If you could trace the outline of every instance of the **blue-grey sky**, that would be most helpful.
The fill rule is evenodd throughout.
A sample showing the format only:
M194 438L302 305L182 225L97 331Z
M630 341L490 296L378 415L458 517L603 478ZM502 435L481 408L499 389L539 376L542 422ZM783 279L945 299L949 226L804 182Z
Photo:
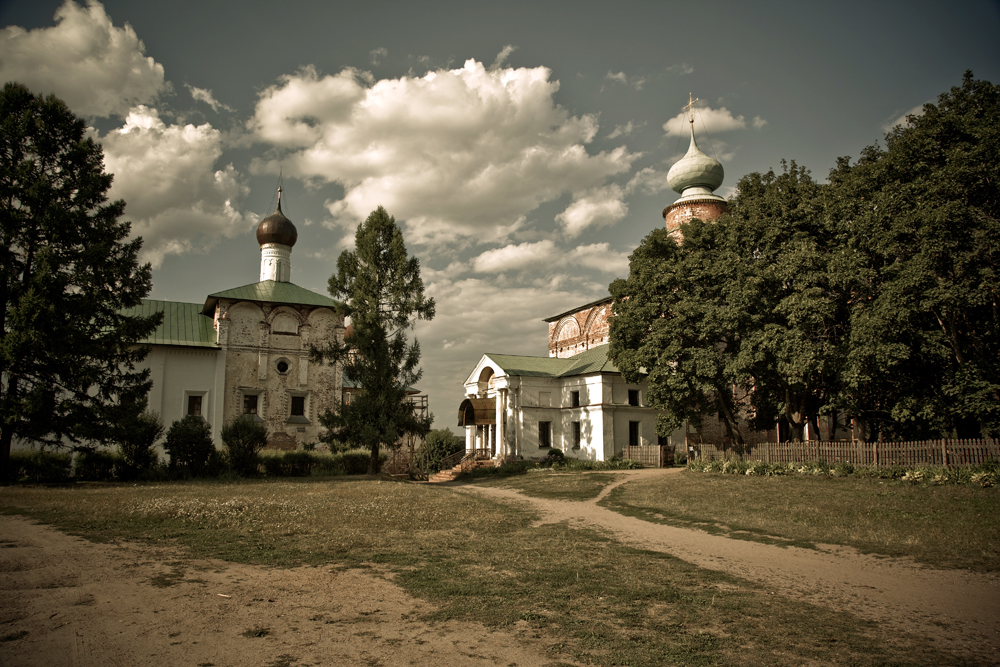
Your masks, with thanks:
M213 292L258 281L256 223L272 211L279 170L284 175L283 209L300 230L293 258L292 282L324 294L339 252L352 245L355 226L380 203L397 217L411 252L420 259L427 291L437 300L437 318L416 328L423 352L424 381L438 427L454 427L464 380L484 352L546 355L546 318L605 295L609 281L627 275L627 256L648 232L663 224L661 210L678 196L666 186L666 171L688 146L681 114L691 92L698 100L695 126L701 148L721 161L727 173L720 194L731 195L740 176L796 160L822 181L838 156L856 156L896 122L959 83L966 68L982 79L1000 82L1000 4L993 2L669 2L664 1L346 2L89 2L0 0L0 76L61 97L93 126L116 182L111 195L122 198L154 271L153 299L199 302Z

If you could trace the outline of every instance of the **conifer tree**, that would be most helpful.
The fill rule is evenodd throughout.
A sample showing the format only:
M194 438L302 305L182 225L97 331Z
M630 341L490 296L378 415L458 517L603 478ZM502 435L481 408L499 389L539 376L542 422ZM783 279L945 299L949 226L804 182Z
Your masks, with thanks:
M130 224L120 220L125 206L124 201L107 202L112 176L104 173L102 148L85 135L86 126L58 98L35 96L23 84L7 83L0 94L0 376L0 480L5 478L13 437L56 445L88 439L101 440L114 420L122 417L121 406L135 405L137 415L151 384L148 371L135 370L147 351L136 344L154 331L160 317L127 316L122 310L137 307L151 286L151 268L136 261L142 239L129 240Z
M408 256L401 232L392 217L380 206L357 228L355 250L343 252L338 259L337 272L329 279L329 292L335 298L345 302L344 313L350 316L353 334L347 341L333 343L323 349L313 349L313 358L343 364L345 378L360 388L350 403L321 416L320 421L328 430L328 437L370 449L369 474L377 474L380 467L379 453L383 447L394 447L403 434L426 435L432 419L422 419L407 400L407 389L418 382L421 376L419 366L420 349L416 339L410 344L406 333L418 319L431 320L435 313L434 300L425 298L418 260Z

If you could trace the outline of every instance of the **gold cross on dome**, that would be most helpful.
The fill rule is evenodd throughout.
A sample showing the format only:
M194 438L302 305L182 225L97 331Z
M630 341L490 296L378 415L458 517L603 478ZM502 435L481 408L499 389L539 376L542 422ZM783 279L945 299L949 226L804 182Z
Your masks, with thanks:
M690 122L694 123L693 122L693 104L700 100L697 98L693 98L689 91L689 104L682 107L686 110L690 112Z

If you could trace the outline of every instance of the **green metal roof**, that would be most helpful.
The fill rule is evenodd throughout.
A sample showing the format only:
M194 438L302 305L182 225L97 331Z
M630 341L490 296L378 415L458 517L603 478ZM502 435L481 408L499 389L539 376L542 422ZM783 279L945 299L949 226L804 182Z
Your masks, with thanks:
M139 307L126 309L122 312L133 316L137 315L147 317L156 313L163 312L163 321L152 334L141 342L149 344L218 348L213 319L202 314L202 305L195 303L187 303L144 299Z
M333 299L316 293L291 283L268 280L210 294L207 298L201 312L207 315L212 313L218 300L225 299L300 305L322 306L334 308L340 304Z
M608 345L603 344L572 357L562 358L509 355L487 353L486 356L495 363L509 376L560 377L565 377L599 372L618 373L618 369L607 357Z

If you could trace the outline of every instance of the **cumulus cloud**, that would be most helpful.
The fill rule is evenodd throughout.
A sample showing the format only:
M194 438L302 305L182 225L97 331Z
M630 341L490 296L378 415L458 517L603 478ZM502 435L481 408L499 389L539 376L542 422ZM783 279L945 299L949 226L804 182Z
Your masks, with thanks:
M625 193L623 189L615 183L609 185L590 189L579 194L564 211L557 215L555 219L562 227L565 234L571 238L577 236L586 229L593 227L600 227L612 224L624 218L628 211L628 206L623 200Z
M646 83L646 77L629 77L623 72L613 73L609 71L605 78L610 81L616 82L633 88L637 91L641 91Z
M388 54L387 49L383 47L379 47L370 51L370 60L373 65L378 65Z
M534 243L524 243L517 245L508 245L504 247L484 252L473 261L473 267L476 272L483 273L500 273L511 270L521 270L540 265L545 265L555 259L555 244L550 240L544 240Z
M613 131L607 135L606 139L612 139L632 134L635 128L631 120L623 126L621 125L615 127Z
M166 255L209 249L222 237L233 237L248 230L255 220L237 210L238 200L247 194L247 188L231 164L220 170L215 170L215 163L222 153L222 134L210 125L166 125L155 110L138 105L127 117L124 125L99 139L103 145L106 171L115 175L110 197L124 199L127 205L125 217L133 222L132 234L144 237L142 261L148 261L158 268Z
M680 64L671 66L667 68L667 72L683 75L688 75L694 73L694 68L686 63L682 63Z
M743 115L735 116L724 106L714 110L710 107L695 107L695 121L697 129L704 129L710 133L719 133L747 128L747 121ZM662 127L668 136L688 137L690 132L689 113L685 111L667 121ZM757 115L751 122L754 128L759 129L766 125L767 121Z
M612 250L607 242L603 242L589 245L579 246L566 255L567 266L582 266L623 278L628 275L629 267L629 254Z
M122 116L134 105L150 103L170 86L165 82L163 66L143 54L145 47L129 24L116 29L100 3L90 0L85 8L68 0L55 12L56 26L27 31L19 26L10 26L0 31L0 79L20 81L37 93L54 93L69 105L74 112L83 116L102 117L114 114Z
M509 57L517 48L509 44L504 46L500 53L496 57L490 69L493 70L499 69Z
M276 172L282 164L286 174L317 183L338 183L345 189L342 199L326 202L334 224L352 228L380 203L407 225L407 240L427 244L451 242L502 242L524 223L526 214L566 193L581 193L604 185L611 176L627 172L638 155L622 147L592 155L586 149L599 127L594 115L572 116L553 100L559 85L546 67L488 69L471 59L461 69L437 69L421 77L407 76L368 83L364 74L350 68L325 77L309 66L261 92L249 129L258 140L273 145L273 158L253 164L257 172Z
M195 87L185 84L194 100L203 102L208 105L217 113L221 108L226 111L233 112L232 108L217 101L210 90Z

